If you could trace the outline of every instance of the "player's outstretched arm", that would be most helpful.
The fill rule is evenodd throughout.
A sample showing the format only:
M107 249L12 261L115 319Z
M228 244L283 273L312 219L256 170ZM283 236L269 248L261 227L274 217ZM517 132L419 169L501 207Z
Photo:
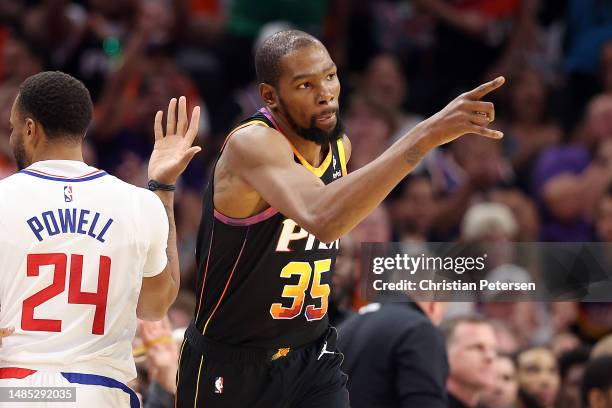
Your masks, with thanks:
M149 179L164 184L174 185L191 160L202 148L192 145L198 133L200 107L196 106L193 110L190 122L187 114L186 99L183 95L178 102L178 119L176 115L177 100L173 98L169 104L167 117L166 132L164 132L162 123L163 111L158 111L155 117L154 131L155 135L155 144L149 163L148 173ZM167 244L167 265L161 273L153 277L143 278L137 309L138 318L149 320L158 320L164 317L168 309L176 298L180 284L180 270L176 240L176 230L174 216L174 192L157 190L156 193L165 208L169 224Z
M230 139L226 148L226 158L231 171L255 189L267 203L295 221L322 241L329 242L337 239L349 231L370 213L389 193L422 159L431 149L449 142L467 133L475 133L485 137L500 139L504 134L486 127L493 121L495 113L493 104L479 100L502 85L505 80L500 77L458 97L436 114L418 125L371 163L345 177L327 185L303 167L294 162L290 146L272 129L254 126L239 131Z

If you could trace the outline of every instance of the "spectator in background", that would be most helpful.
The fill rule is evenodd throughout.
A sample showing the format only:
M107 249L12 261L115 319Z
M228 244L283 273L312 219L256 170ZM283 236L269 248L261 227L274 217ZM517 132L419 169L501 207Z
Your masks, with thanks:
M65 70L70 60L78 50L87 28L87 13L81 5L74 3L69 0L44 0L23 14L23 30L27 37L40 48L46 50L48 58L46 62L49 68ZM133 3L128 1L122 3Z
M351 234L357 245L366 242L388 242L392 240L392 232L389 214L387 208L384 204L381 204L373 211L352 230Z
M383 53L375 56L371 59L366 69L362 88L364 93L387 112L391 113L394 119L395 129L390 139L393 143L424 119L421 116L404 112L404 105L409 88L401 66L399 60L393 54Z
M575 334L567 331L562 331L564 332L559 332L553 335L550 341L550 347L554 354L558 357L568 352L578 349L582 343L581 339Z
M554 302L549 305L548 309L550 316L551 327L554 334L559 335L565 333L569 334L577 320L578 314L578 306L577 302ZM570 347L558 353L553 347L553 350L557 356L568 350L572 349L574 347ZM566 343L571 345L571 341Z
M503 182L508 183L513 177L510 164L502 155L501 144L490 139L473 137L475 135L467 135L463 139L453 142L444 151L438 150L425 161L428 172L432 178L432 183L437 201L437 209L432 228L432 239L440 241L448 241L457 237L461 220L470 205L483 199L486 192Z
M345 122L347 133L350 135L352 148L351 159L348 164L349 170L353 171L358 169L369 163L376 158L389 147L390 143L391 137L396 128L395 118L392 112L388 110L382 105L366 94L355 94L350 98L349 107L346 113Z
M452 318L442 323L441 328L445 338L450 370L447 382L447 388L449 400L448 408L476 407L479 403L485 390L493 386L496 371L495 363L497 356L497 344L493 328L488 321L476 316Z
M436 211L437 203L434 198L432 186L430 179L425 175L414 175L408 177L400 183L399 190L396 195L392 200L389 206L392 224L395 228L400 242L423 242L428 240L430 230Z
M99 153L99 166L111 170L115 169L118 176L135 184L142 184L142 177L146 178L143 165L152 146L150 138L150 118L167 104L167 100L176 95L185 95L198 104L203 104L198 99L197 91L189 79L178 70L167 48L153 48L145 49L146 38L135 46L124 68L114 74L97 107L97 113L92 126L91 139ZM196 183L194 187L200 187L202 182L201 172L195 180L187 172L185 182L189 184ZM204 122L206 122L205 108L203 108Z
M41 53L23 38L13 35L8 36L3 48L2 46L1 64L3 68L2 72L0 92L0 120L4 123L9 123L10 113L13 102L19 91L19 85L27 78L41 71L42 69ZM9 126L0 126L0 179L12 174L14 169L13 156L9 144Z
M571 144L544 149L535 164L532 180L532 192L539 204L542 219L541 240L546 241L559 241L563 242L580 241L587 242L592 239L592 231L588 221L588 216L594 207L595 200L612 180L612 95L603 95L596 98L590 103L577 139Z
M559 369L561 382L557 408L581 408L581 397L580 388L585 368L589 360L590 354L590 350L585 347L581 347L564 353L559 357Z
M497 350L501 355L514 355L518 351L519 347L518 339L516 335L512 329L505 321L501 320L491 320L490 322L496 334Z
M489 195L489 201L506 205L511 210L517 224L518 230L515 236L515 241L526 242L537 242L539 235L539 220L537 208L534 201L523 192L516 188L500 188L492 191Z
M509 115L504 126L505 132L505 141L512 164L517 176L517 182L523 191L529 191L529 180L533 165L538 153L545 147L559 143L562 135L560 127L548 116L548 92L543 78L536 69L526 68L518 72L515 76L510 78L509 100Z
M597 237L601 242L612 242L612 182L607 187L602 195L597 202L595 213L595 226Z
M377 408L416 407L441 408L446 407L445 383L448 372L448 366L443 338L434 325L441 321L445 305L439 302L414 302L406 294L398 294L380 303L374 303L362 308L358 314L351 317L339 327L338 348L346 355L341 369L348 374L348 387L352 408Z
M233 0L228 9L223 41L222 59L226 76L225 83L229 91L245 86L255 77L252 49L253 43L262 26L271 21L284 21L289 23L297 29L303 30L321 39L322 35L324 18L328 11L331 2L327 0L313 0L309 1L293 0L270 0L263 2L254 2L250 0Z
M519 408L554 408L557 400L560 382L558 364L555 356L551 350L545 347L533 347L521 351L517 356L517 367L519 387Z
M581 389L583 408L612 408L612 375L609 374L612 372L612 356L605 356L592 360L586 367Z
M514 360L509 355L499 355L495 361L496 375L494 385L486 390L483 394L479 408L516 408L518 393L518 384L516 368Z
M599 80L601 53L603 45L612 38L612 6L609 2L596 0L568 0L566 20L566 47L563 68L567 76L568 90L565 100L568 104L564 115L570 124L578 120L584 111L584 107L591 98L601 90L601 84Z
M438 83L436 87L441 100L446 100L454 90L467 88L479 79L508 73L513 66L522 61L525 49L534 45L529 39L533 37L535 26L534 15L536 10L534 0L508 0L500 1L478 0L415 0L414 3L428 11L438 19L434 72ZM470 58L464 57L470 54Z
M466 212L461 225L461 237L464 242L513 242L518 230L518 226L510 209L503 204L495 203L480 203L472 206ZM510 259L500 261L512 261Z

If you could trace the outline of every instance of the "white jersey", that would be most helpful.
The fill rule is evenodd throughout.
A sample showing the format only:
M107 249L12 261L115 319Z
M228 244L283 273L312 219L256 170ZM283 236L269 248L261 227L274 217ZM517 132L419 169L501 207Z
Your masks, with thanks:
M0 181L0 327L15 326L15 333L3 339L0 348L0 367L21 367L36 370L52 370L98 374L126 382L136 377L131 343L136 329L136 308L143 277L152 277L163 271L167 262L166 252L168 232L168 220L163 205L157 196L150 191L132 186L104 172L77 161L42 161Z

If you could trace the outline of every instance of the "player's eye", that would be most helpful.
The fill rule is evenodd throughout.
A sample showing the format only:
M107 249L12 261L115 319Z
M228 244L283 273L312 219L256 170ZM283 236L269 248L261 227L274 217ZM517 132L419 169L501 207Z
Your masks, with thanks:
M336 77L336 73L332 73L327 76L327 80L331 81L332 80Z
M300 83L302 84L298 85L298 89L309 89L313 86L312 85L310 82L306 82L304 83Z

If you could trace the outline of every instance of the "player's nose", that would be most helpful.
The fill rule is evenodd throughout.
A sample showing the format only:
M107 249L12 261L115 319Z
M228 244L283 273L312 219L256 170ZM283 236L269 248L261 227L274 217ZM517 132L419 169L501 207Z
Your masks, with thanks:
M318 96L318 101L317 101L319 105L337 105L337 102L332 88L328 86L322 86L321 91Z

